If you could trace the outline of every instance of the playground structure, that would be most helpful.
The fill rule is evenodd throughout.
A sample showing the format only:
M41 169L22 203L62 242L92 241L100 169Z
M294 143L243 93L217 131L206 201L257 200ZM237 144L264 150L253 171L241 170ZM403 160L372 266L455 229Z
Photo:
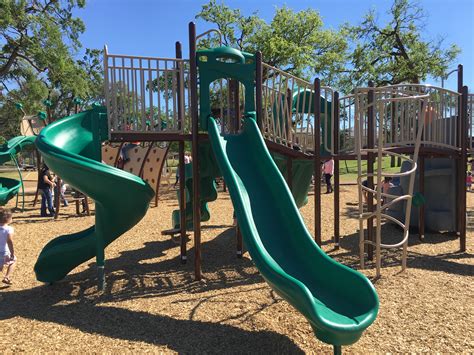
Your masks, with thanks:
M122 170L129 172L140 177L152 187L155 193L154 202L155 207L158 206L159 191L161 180L161 176L165 167L169 145L161 147L152 143L144 146L138 145L128 152L129 161L122 163L120 156L124 143L120 144L104 144L102 147L102 161L111 166L118 167L121 165Z
M200 225L208 194L202 191L212 191L216 172L203 172L211 166L209 160L214 159L229 188L239 225L237 252L242 252L242 238L261 274L274 290L298 309L310 322L317 337L341 350L339 346L354 343L375 318L378 308L377 295L365 277L333 261L316 246L297 211L297 205L304 204L312 172L317 182L321 179L321 159L331 156L335 157L334 242L339 244L339 159L358 159L359 183L363 177L360 161L367 160L368 215L359 204L360 217L367 220L367 252L370 259L375 245L378 274L380 269L381 225L382 212L381 167L374 173L373 164L377 155L379 164L384 154L412 155L409 186L403 197L385 193L385 198L407 201L404 223L395 218L388 219L404 227L402 242L396 245L405 247L401 263L405 264L414 176L418 155L421 167L419 189L423 194L424 168L423 159L435 156L456 158L457 180L456 200L459 210L456 226L461 242L461 250L465 249L465 197L464 190L467 148L467 87L459 93L449 93L443 89L424 86L357 89L354 95L339 99L339 94L330 88L322 87L318 79L310 83L263 64L261 54L244 53L225 47L196 51L195 27L190 23L190 60L182 60L181 45L176 43L176 59L144 57L104 54L107 111L97 108L64 119L43 130L38 140L38 146L49 165L69 182L96 200L96 226L70 236L64 236L52 241L44 248L35 267L37 279L51 283L62 278L77 265L96 256L100 287L104 285L105 246L142 219L153 195L152 189L139 178L100 163L101 141L122 142L179 142L180 181L178 218L181 238L181 261L186 261L186 229L191 219L194 236L196 279L201 277ZM321 230L320 185L315 183L315 242L321 244ZM186 174L184 163L184 141L192 141L193 164ZM434 120L426 119L427 107L433 107L438 102L441 108ZM285 164L274 164L269 151L280 156ZM220 86L221 97L210 94L214 84ZM421 233L424 228L424 208L419 208ZM366 242L361 225L361 261ZM126 210L120 207L121 198L116 191L127 198ZM343 296L348 288L354 291L351 302ZM455 103L443 106L444 98L448 93ZM203 153L212 146L213 158ZM87 178L94 177L95 184L87 184ZM198 68L200 93L198 102ZM373 226L374 219L377 223L376 234ZM378 183L374 189L374 176Z
M18 153L20 153L25 146L34 145L36 136L47 124L47 118L45 112L40 112L35 115L27 115L23 109L23 105L17 102L16 107L24 114L20 122L20 129L21 135L11 139L0 148L0 164L3 164L8 161L13 161L19 176L19 180L8 178L0 178L0 204L3 205L7 203L10 199L17 196L16 207L18 207L18 193L21 188L22 195L22 206L21 210L24 210L25 200L25 194L22 174L19 163L16 157ZM39 163L40 159L37 153L37 168L39 171ZM35 203L38 195L38 190L36 190L35 197Z

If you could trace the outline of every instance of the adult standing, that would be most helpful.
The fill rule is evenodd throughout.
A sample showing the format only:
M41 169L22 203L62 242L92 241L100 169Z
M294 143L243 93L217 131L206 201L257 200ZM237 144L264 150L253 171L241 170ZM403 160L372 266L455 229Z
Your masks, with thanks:
M44 163L39 173L38 188L41 192L42 199L41 204L41 217L49 217L54 216L55 212L53 205L52 190L55 186L51 173L47 165ZM49 215L47 212L48 209Z

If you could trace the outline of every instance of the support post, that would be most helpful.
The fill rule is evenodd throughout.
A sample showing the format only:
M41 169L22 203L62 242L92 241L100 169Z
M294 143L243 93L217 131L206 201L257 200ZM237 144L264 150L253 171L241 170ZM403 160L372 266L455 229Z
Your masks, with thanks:
M334 130L333 131L333 144L334 146L333 153L336 159L334 159L334 237L335 249L339 249L340 229L340 175L339 177L340 169L340 163L338 158L339 150L339 94L336 90L333 97L334 112L333 123Z
M62 179L58 176L56 176L56 183L54 200L55 206L56 207L55 212L54 218L55 220L58 219L59 215L61 200L60 202L60 197L62 185Z
M236 80L231 80L229 85L231 89L231 101L234 106L234 114L232 127L233 133L238 133L240 130L240 118L241 118L239 94L239 82ZM243 252L243 245L242 234L239 225L237 224L235 229L236 233L236 254L238 258L242 258Z
M99 291L103 291L105 288L105 251L104 234L104 230L103 225L99 222L103 219L97 217L106 214L102 205L98 203L96 203L96 256L97 275L98 289Z
M461 202L460 211L461 215L460 242L460 251L466 251L466 212L467 208L465 179L466 181L467 159L467 132L468 112L467 108L468 100L468 87L464 85L462 89L461 104L461 133L462 131L461 140L461 164L462 170L461 172L463 177L461 186L462 186Z
M38 149L35 149L36 159L37 170L38 176L39 178L39 175L41 168L41 154L40 154ZM38 180L35 195L33 202L33 207L35 207L38 200L39 194L38 186L39 182L39 179Z
M187 228L186 215L186 201L185 178L185 142L180 140L179 145L179 197L180 219L180 260L182 264L185 264L187 260L187 239L186 232ZM177 94L178 118L178 129L182 132L184 119L183 104L183 99L182 95L184 83L181 82L182 63L178 61L177 86L178 87ZM175 44L175 53L177 59L182 59L182 48L181 44L178 40Z
M456 204L458 207L456 210L456 226L457 234L461 236L463 214L464 216L465 212L461 207L462 203L462 197L465 190L465 173L463 174L464 169L462 165L462 141L463 131L462 124L464 120L462 109L463 107L462 91L463 87L463 66L458 64L457 73L457 90L461 95L458 102L458 114L459 122L457 126L457 147L461 148L461 155L460 159L456 160L457 175Z
M180 255L181 263L185 264L187 260L187 247L186 238L187 240L186 231L187 227L186 214L186 201L185 178L185 142L180 140L179 145L179 196L180 218Z
M367 149L373 149L375 145L375 138L374 133L375 128L374 113L373 102L374 104L374 91L370 90L368 94L368 126ZM373 174L374 172L373 167L375 158L374 157L374 153L368 151L367 158L367 185L370 189L374 190ZM373 242L375 241L374 234L374 221L372 217L367 220L367 236L368 240ZM368 207L368 212L374 212L373 193L368 192L368 199L367 203ZM374 248L372 244L368 244L367 247L368 255L368 259L371 260L373 259L373 254ZM374 83L371 81L369 81L369 87L374 87Z
M424 194L425 186L425 158L422 154L419 157L419 164L418 168L419 176L419 193L423 195ZM419 207L419 240L422 241L424 240L425 232L425 208L423 203Z
M257 124L261 131L263 130L262 123L263 118L262 87L263 82L262 57L262 53L259 51L257 51L256 56L256 108L257 120Z
M314 79L314 90L315 96L313 104L314 116L314 154L314 218L315 240L318 245L321 246L321 153L320 149L321 143L320 132L321 126L320 107L321 87L319 78Z
M194 238L195 258L194 263L196 280L201 280L201 230L200 221L201 217L200 208L200 192L199 151L199 132L198 109L197 72L196 49L196 28L194 22L189 23L190 72L191 90L190 89L191 99L192 138L192 155L193 189L193 222Z
M15 155L13 154L10 155L12 161L14 162L17 169L18 174L19 174L21 186L22 194L22 206L21 210L22 212L24 211L25 199L25 194L23 176L22 178L21 170L19 166L18 160L17 160ZM18 194L17 192L16 199L16 208L18 208Z

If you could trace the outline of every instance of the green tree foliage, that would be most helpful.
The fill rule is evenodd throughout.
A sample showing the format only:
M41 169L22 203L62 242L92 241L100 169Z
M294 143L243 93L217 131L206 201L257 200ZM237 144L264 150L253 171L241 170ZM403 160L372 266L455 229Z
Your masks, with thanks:
M353 50L349 57L349 69L341 83L348 90L359 85L366 85L368 80L373 80L376 85L385 85L403 83L419 83L429 76L440 77L444 75L461 50L454 44L444 49L442 38L434 39L423 39L422 34L423 28L427 15L418 4L410 0L395 0L388 13L389 19L386 24L380 24L374 10L368 12L361 24L354 26L346 25L343 30L353 41Z
M41 103L46 98L52 102L51 111L54 119L73 112L75 97L81 97L87 103L102 98L102 68L100 51L87 49L80 59L75 58L81 46L78 36L86 30L81 19L72 16L72 10L85 6L85 0L0 0L0 81L1 85L0 108L0 127L9 130L9 135L18 134L21 113L14 109L14 102L23 102L26 113L34 113L41 109L45 110Z
M348 46L341 32L323 28L323 22L318 12L312 9L296 12L287 7L277 8L273 18L269 23L258 17L257 12L247 16L243 15L239 9L232 9L223 3L219 3L215 0L210 0L195 17L214 24L222 34L223 45L235 47L241 50L253 53L260 50L266 63L284 70L288 72L308 79L316 74L325 79L326 84L333 83L334 74L342 70L345 62L343 54ZM200 46L209 46L209 42L216 43L216 36L209 41L203 40Z

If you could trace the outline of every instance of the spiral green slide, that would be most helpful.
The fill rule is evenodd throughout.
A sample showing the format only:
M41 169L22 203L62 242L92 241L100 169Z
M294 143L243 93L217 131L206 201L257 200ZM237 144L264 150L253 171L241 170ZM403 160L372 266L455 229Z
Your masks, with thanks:
M306 228L283 177L269 154L254 118L245 117L243 131L237 135L220 136L218 127L214 119L210 117L208 122L209 135L219 166L228 186L246 246L255 264L263 277L274 290L305 316L310 323L318 339L335 346L337 352L341 346L355 343L361 336L363 332L375 320L379 305L377 293L369 280L362 274L334 261L319 248Z
M21 173L18 167L15 155L20 152L25 146L34 144L36 137L34 136L18 136L11 139L0 147L0 165L5 163L11 160L13 160L17 166L20 177L20 180L13 179L4 177L0 177L0 205L4 205L12 198L17 194L19 190L22 186L22 182Z
M96 202L95 225L83 231L55 238L45 246L39 256L34 268L38 280L51 283L62 279L77 266L96 256L99 274L99 285L103 281L104 251L105 247L140 221L147 211L150 202L154 195L153 189L139 177L101 163L101 141L106 139L108 133L105 108L98 107L60 120L43 129L37 139L36 144L42 155L46 164L69 184L92 198Z

